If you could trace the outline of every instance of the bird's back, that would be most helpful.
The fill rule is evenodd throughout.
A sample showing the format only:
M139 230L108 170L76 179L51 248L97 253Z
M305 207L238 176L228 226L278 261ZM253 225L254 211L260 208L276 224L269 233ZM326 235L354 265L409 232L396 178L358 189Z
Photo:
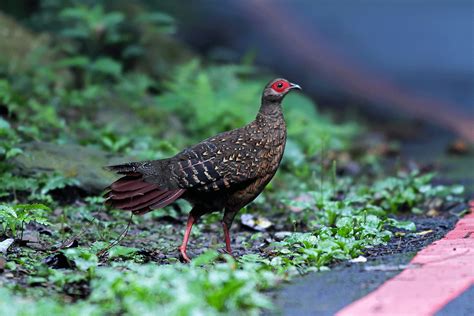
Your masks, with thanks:
M192 188L198 191L206 192L223 190L255 178L261 177L273 172L277 169L282 156L286 139L286 128L283 118L275 121L256 120L243 127L222 133L208 139L179 153L171 159L170 169L172 178L177 179L179 188Z

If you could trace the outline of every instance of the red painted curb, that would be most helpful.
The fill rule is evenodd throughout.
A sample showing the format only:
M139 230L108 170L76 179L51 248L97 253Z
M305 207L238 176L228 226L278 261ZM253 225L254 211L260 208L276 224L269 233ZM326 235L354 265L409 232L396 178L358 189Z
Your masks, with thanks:
M398 316L419 315L432 315L471 286L474 285L474 201L469 202L471 213L460 219L454 229L442 239L433 243L418 253L411 261L409 267L396 276L382 284L378 289L341 310L336 315L340 316L379 315L394 315Z

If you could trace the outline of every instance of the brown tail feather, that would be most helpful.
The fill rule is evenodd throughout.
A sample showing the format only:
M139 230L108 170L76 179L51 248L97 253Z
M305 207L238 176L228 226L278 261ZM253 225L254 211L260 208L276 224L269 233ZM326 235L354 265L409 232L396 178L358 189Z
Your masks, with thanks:
M148 193L138 197L132 196L131 197L126 199L116 200L116 202L114 206L120 209L132 209L140 205L152 205L148 202L154 203L155 198L159 200L162 195L166 193L166 191L152 190L154 191L148 192Z
M123 192L126 191L134 191L142 188L148 186L152 185L141 180L141 177L133 177L125 176L127 177L123 177L112 184L110 187L112 190L117 191Z
M115 200L118 200L141 196L149 192L149 191L156 190L156 186L152 185L148 185L144 187L143 188L132 191L108 191L103 197L107 199L112 198Z
M185 190L181 189L169 190L162 190L156 185L142 181L142 177L132 173L121 178L112 184L104 195L106 199L106 205L119 209L131 211L136 214L143 214L149 211L167 206L179 198L183 194Z
M163 197L160 201L155 204L151 205L150 208L157 209L161 208L173 202L177 199L183 194L185 190L184 189L180 189L176 190L167 191L166 194L167 195L161 196Z
M181 195L183 190L179 189L180 190L164 191L159 191L161 194L148 201L138 204L134 204L129 206L121 207L121 209L132 211L136 211L145 208L153 209L157 209L168 205L176 200Z

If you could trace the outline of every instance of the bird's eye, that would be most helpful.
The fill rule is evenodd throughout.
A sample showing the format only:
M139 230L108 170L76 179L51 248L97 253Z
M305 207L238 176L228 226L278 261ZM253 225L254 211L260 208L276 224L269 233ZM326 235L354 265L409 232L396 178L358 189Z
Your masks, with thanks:
M272 87L275 92L280 93L284 92L287 87L288 89L289 84L286 82L282 80L280 81L278 81L273 84Z

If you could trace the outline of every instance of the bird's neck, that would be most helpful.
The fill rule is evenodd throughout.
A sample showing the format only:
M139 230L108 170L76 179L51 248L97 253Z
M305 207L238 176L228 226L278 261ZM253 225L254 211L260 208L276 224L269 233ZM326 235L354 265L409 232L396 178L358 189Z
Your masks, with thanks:
M285 146L286 140L287 131L282 109L280 102L262 102L261 107L257 115L255 122L257 126L257 130L260 131L260 137L264 138L272 144L277 147L281 150L280 154L282 154Z
M259 122L264 122L268 123L274 121L279 121L284 120L281 104L280 102L274 102L266 101L264 100L257 115L256 121Z

